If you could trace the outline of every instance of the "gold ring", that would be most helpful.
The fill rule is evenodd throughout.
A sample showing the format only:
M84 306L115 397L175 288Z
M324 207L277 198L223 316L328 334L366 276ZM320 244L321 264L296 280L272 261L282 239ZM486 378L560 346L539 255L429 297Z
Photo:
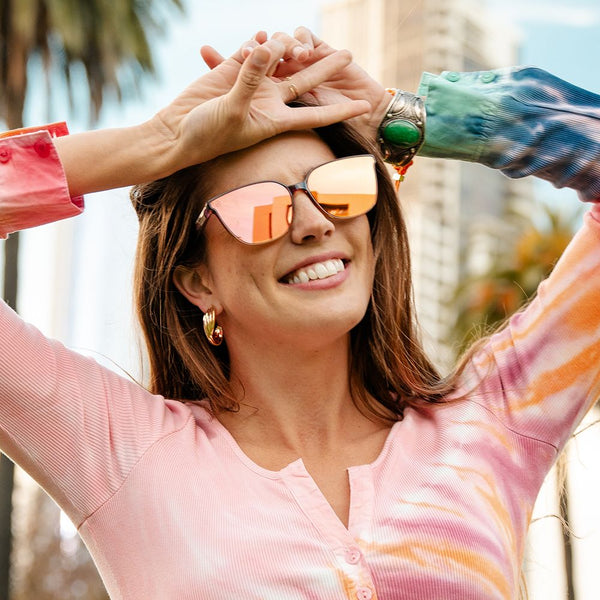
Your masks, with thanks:
M297 100L300 95L298 90L294 83L290 81L292 77L288 76L285 78L287 82L288 80L288 88L291 94L292 94L292 98L291 101Z

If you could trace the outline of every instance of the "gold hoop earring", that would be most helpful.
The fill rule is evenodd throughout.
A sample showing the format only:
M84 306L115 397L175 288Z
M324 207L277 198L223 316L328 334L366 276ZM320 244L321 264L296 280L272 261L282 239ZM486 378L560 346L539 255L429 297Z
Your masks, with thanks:
M203 316L203 326L206 337L211 345L218 346L223 342L223 331L222 327L216 325L216 313L214 307L210 307Z

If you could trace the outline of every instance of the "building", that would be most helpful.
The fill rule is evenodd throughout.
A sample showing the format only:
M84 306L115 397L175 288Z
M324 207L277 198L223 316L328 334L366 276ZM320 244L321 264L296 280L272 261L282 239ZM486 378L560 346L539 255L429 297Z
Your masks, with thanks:
M416 303L426 346L437 364L443 369L451 365L455 355L450 333L456 314L452 301L458 284L471 269L484 269L500 240L506 240L507 225L501 218L514 203L529 203L532 196L530 181L513 181L481 165L452 161L418 159L400 188L400 199L406 214L411 242ZM350 48L356 61L384 85L416 92L422 72L486 70L518 63L518 39L513 27L500 24L486 13L480 2L468 0L341 0L327 4L322 13L322 37L335 48ZM478 256L466 258L474 233L477 237Z

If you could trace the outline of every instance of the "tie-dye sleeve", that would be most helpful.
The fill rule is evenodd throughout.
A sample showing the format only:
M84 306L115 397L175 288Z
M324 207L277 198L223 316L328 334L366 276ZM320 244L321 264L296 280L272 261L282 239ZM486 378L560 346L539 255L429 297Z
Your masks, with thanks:
M541 284L534 300L522 311L517 314L477 352L465 370L463 381L467 390L475 390L470 399L483 404L506 428L529 439L536 439L559 450L587 411L600 396L600 194L600 96L574 86L536 68L512 68L489 72L425 74L418 93L426 97L428 124L423 155L474 161L499 169L511 178L534 175L550 181L557 187L572 187L586 201L598 201L586 215L584 225L572 241L548 279Z
M464 373L465 389L474 391L470 398L488 408L502 424L515 433L548 444L560 451L572 432L600 396L600 257L600 205L596 204L585 216L584 225L571 242L549 277L540 285L536 296L526 308L512 317L504 328L492 336L474 356Z
M600 200L600 96L568 83L538 68L514 67L492 71L464 73L445 72L438 76L427 73L423 75L418 93L425 98L427 114L427 127L425 143L419 154L424 156L457 159L478 162L500 170L508 176L515 178L533 175L550 181L557 187L569 187L578 191L582 199L587 201Z

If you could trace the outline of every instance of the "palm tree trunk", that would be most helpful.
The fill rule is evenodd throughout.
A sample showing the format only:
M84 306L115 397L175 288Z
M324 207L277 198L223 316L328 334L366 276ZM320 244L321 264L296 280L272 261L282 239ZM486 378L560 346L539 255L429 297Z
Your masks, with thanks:
M0 455L0 600L9 600L10 592L10 573L12 542L12 499L14 476L14 466L11 460L4 455ZM3 297L10 306L16 309L18 286L18 258L19 238L18 234L11 236L4 244L4 284Z
M567 591L567 600L575 600L575 596L573 564L572 540L569 517L569 504L568 483L567 479L568 475L567 456L565 452L559 459L557 467L557 481L559 493L559 501L562 530L564 554L564 561Z
M14 484L14 465L10 459L0 453L0 600L9 600L10 594L10 574L12 543L12 496ZM3 65L7 72L7 87L5 96L7 104L5 108L6 122L9 129L16 129L23 126L23 113L27 83L27 76L26 72L27 58L22 44L13 39L14 44L9 44L15 53L14 60L9 64ZM4 243L4 275L3 298L12 308L17 309L18 285L18 266L19 234L13 234ZM10 3L5 3L2 11L3 17L10 17Z
M12 542L12 535L11 526L14 465L5 455L0 455L0 600L8 600L10 592L10 573Z

